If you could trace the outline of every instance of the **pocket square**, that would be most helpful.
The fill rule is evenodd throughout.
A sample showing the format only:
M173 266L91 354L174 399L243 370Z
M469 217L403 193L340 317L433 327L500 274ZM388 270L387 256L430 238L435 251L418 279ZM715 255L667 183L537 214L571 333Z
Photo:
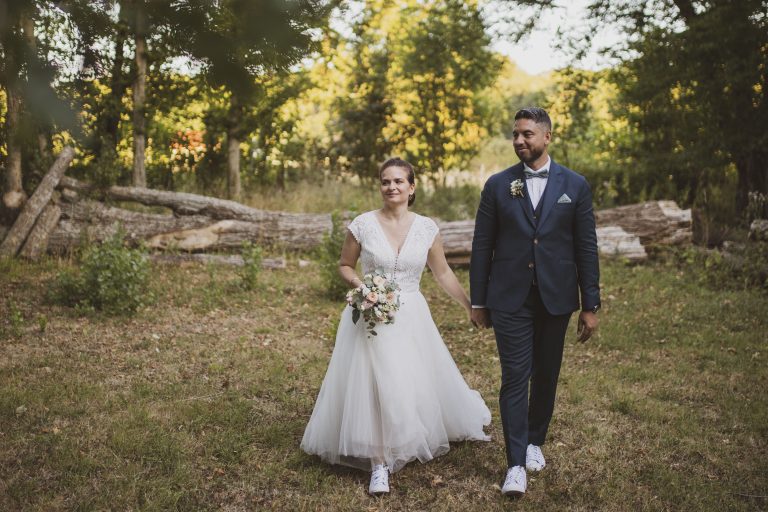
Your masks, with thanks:
M558 200L557 202L558 204L565 203L571 203L572 201L568 195L564 193Z

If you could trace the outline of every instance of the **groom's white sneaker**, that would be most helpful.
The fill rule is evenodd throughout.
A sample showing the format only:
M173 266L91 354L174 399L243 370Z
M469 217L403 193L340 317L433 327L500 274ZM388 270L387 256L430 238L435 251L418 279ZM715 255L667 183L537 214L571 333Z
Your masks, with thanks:
M531 471L539 471L543 469L546 464L545 459L542 452L540 447L535 445L529 444L526 451L526 468Z
M521 466L515 466L508 469L504 483L501 490L502 494L506 496L520 496L525 493L527 485L527 479L525 469Z
M388 493L390 489L389 488L388 477L389 471L387 465L380 464L373 467L368 493L372 495L378 495Z

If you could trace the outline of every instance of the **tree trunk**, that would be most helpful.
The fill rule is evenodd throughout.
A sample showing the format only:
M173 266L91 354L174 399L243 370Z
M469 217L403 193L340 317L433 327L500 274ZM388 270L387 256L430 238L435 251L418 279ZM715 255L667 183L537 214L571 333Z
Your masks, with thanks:
M134 140L133 185L137 187L146 187L145 153L146 149L146 121L145 110L147 63L147 51L145 34L146 26L146 14L142 5L137 1L136 10L135 56L136 74L133 90L133 128Z
M23 209L0 245L0 256L14 257L32 229L40 213L50 200L55 189L74 156L74 150L70 147L65 147L32 196L25 204Z
M24 39L29 51L35 56L37 52L37 42L34 29L34 18L27 13L21 15L21 25L24 35ZM36 137L37 141L38 150L44 162L49 155L49 149L50 145L47 124L43 119L38 119L37 133Z
M7 107L6 118L6 149L7 153L5 169L4 189L2 200L3 206L8 210L12 217L19 211L27 199L27 196L23 189L22 180L22 153L20 141L20 125L23 106L22 96L19 86L19 64L16 60L13 49L4 52L5 62L3 75L5 79L4 87L6 94Z
M227 137L227 196L229 199L236 200L240 198L241 194L240 164L240 139L239 134L242 121L242 111L236 96L233 92L230 102Z
M123 110L122 99L129 84L123 70L125 60L124 55L124 47L127 36L123 25L119 24L117 28L116 40L114 45L115 57L113 62L110 80L110 92L105 101L104 107L99 122L101 133L97 135L94 145L94 154L98 157L111 152L111 156L116 156L117 146L119 139L118 133L121 114Z
M754 150L743 157L736 160L736 164L738 175L738 183L736 203L737 210L741 215L748 213L755 218L768 218L768 151L762 150Z
M5 188L3 196L3 206L12 212L18 212L28 198L22 187L22 152L20 142L19 124L23 106L20 92L12 77L6 87L7 109L6 120L8 137L6 142L7 152L5 171Z
M228 198L235 200L239 199L241 195L240 164L240 142L236 135L229 133L227 140L227 161L228 169L227 174Z

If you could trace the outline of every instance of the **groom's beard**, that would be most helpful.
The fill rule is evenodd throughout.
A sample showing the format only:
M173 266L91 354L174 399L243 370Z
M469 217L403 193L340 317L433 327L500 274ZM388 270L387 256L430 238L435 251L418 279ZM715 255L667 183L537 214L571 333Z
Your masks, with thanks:
M519 157L521 161L527 164L534 162L542 156L544 151L543 149L538 150L531 148L527 148L527 154L521 154L521 151L515 148L515 154Z

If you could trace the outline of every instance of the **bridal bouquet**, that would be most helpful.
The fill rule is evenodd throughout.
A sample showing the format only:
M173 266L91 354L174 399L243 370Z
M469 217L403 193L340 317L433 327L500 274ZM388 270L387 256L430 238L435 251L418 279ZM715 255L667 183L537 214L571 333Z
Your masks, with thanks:
M361 316L367 324L368 331L373 336L377 335L375 330L376 324L390 324L395 322L395 312L400 308L399 295L400 287L382 271L377 269L372 273L364 275L362 279L363 283L360 287L348 291L346 297L347 303L353 308L352 315L353 323L357 323Z

